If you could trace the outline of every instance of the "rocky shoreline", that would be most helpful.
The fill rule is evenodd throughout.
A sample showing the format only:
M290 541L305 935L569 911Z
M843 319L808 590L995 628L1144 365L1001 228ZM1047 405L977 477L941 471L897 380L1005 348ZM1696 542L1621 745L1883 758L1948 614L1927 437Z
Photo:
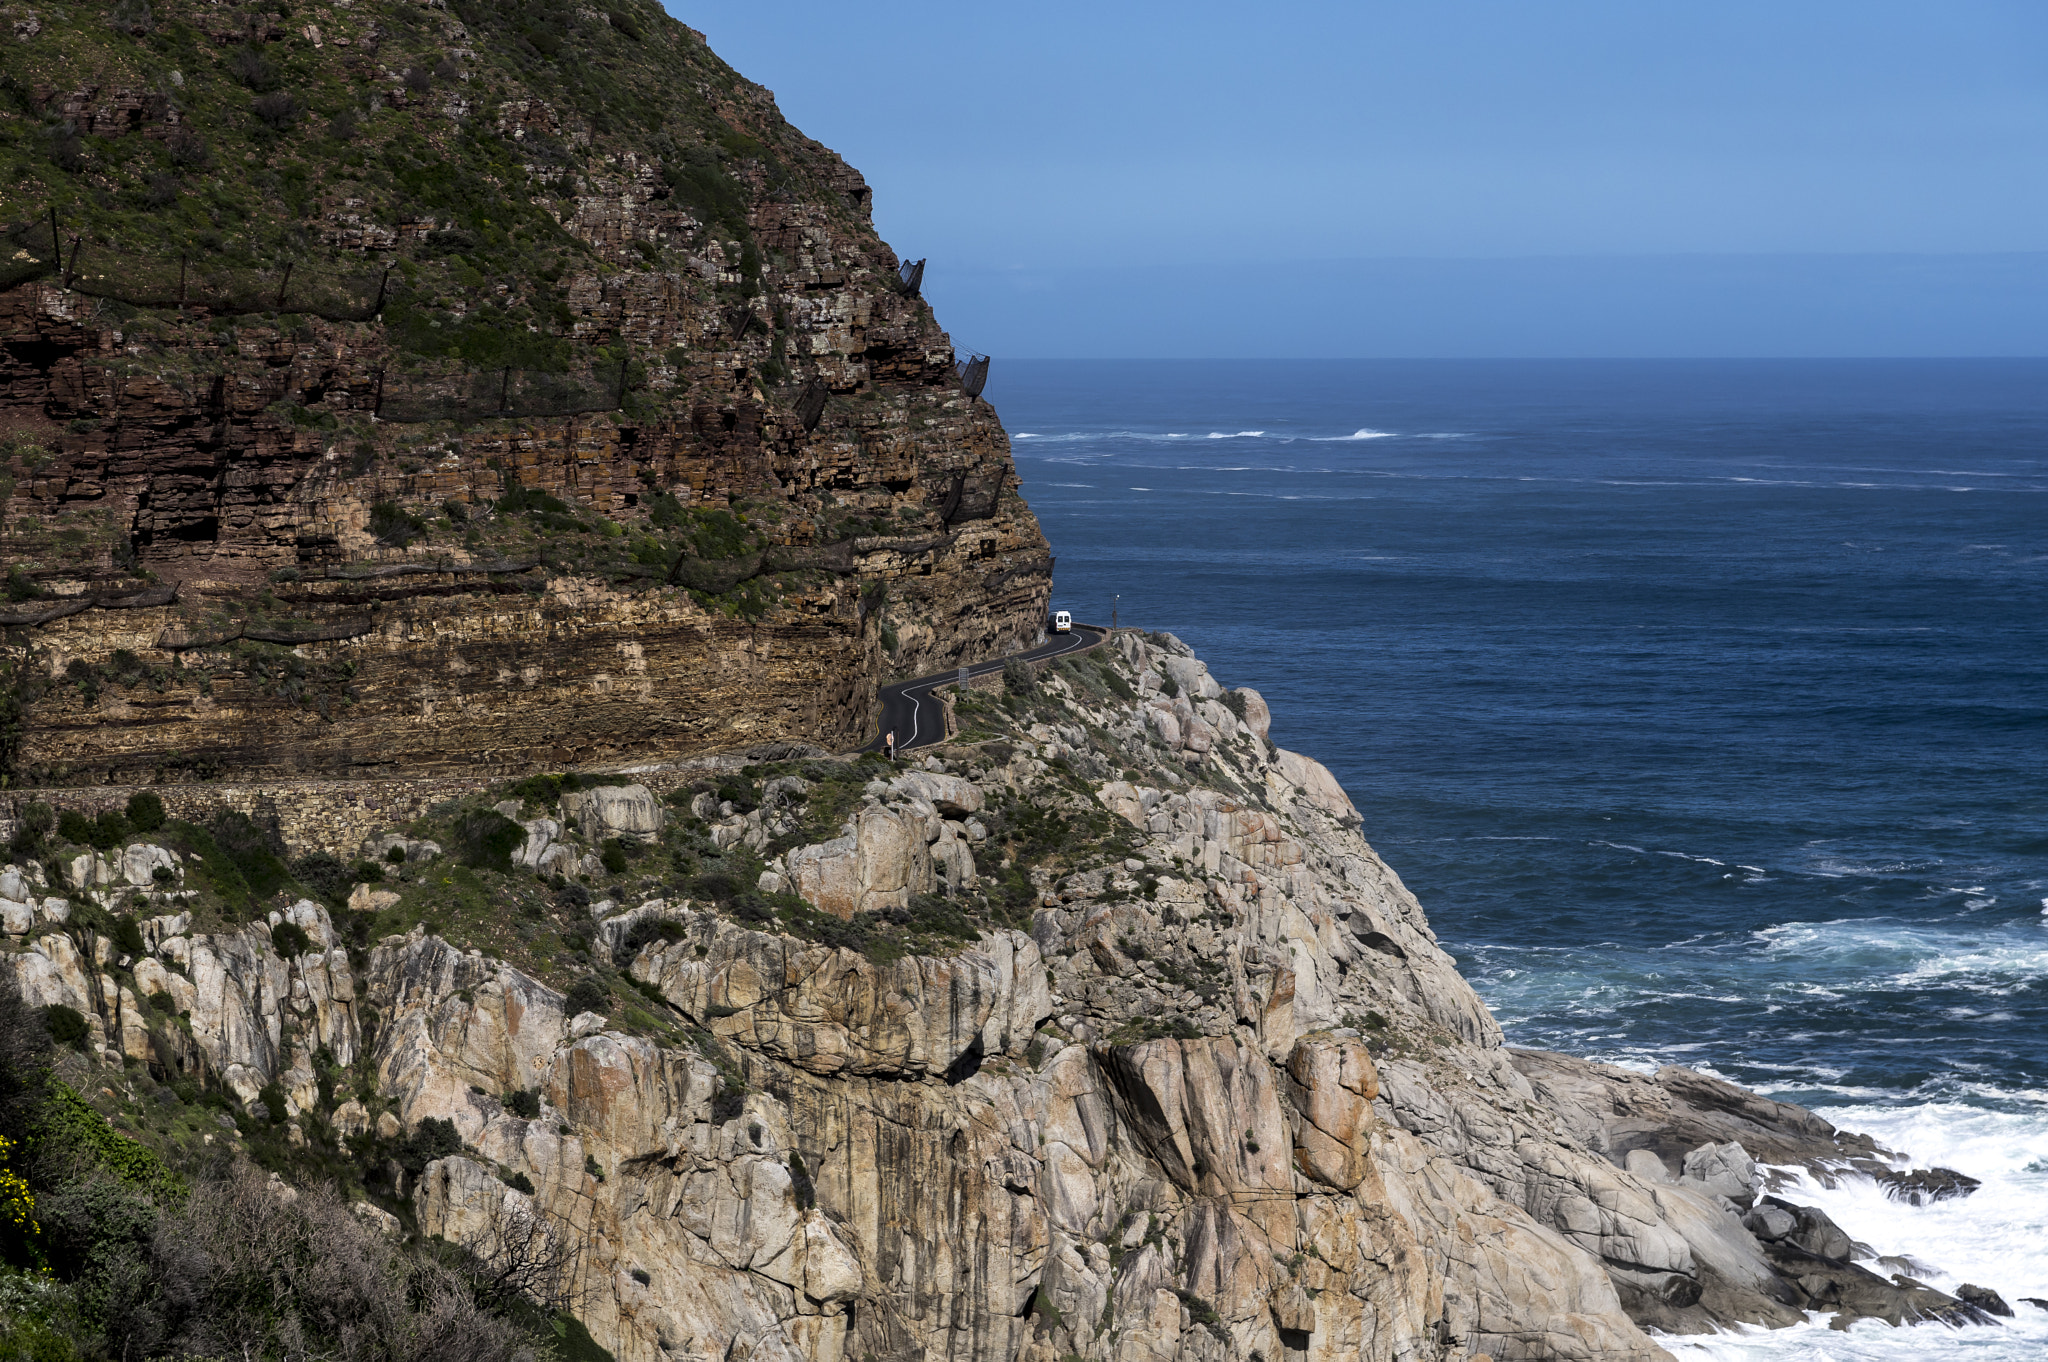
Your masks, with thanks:
M0 878L9 966L29 1001L77 1011L112 1115L142 1089L186 1083L226 1097L222 1138L240 1148L249 1110L272 1101L291 1145L367 1151L358 1204L394 1232L470 1241L512 1211L535 1215L581 1245L577 1314L618 1358L1332 1358L1653 1359L1657 1336L1807 1319L1988 1324L2007 1309L1991 1292L1936 1292L1781 1193L1791 1167L1824 1179L1875 1177L1904 1200L1969 1194L1964 1175L1921 1168L1812 1114L1683 1067L1645 1074L1508 1045L1325 768L1275 745L1257 693L1225 689L1171 636L1124 631L1091 657L1050 667L1019 695L960 697L954 739L921 762L729 761L664 801L619 776L600 797L500 800L496 815L518 831L506 886L552 875L575 928L534 921L582 948L526 970L425 924L434 873L291 902L234 929L195 930L192 858L142 839L113 852L13 865ZM759 885L634 883L599 862L621 846L752 870ZM441 1120L460 1144L410 1177L381 1151ZM391 830L371 851L430 869L448 862L423 825ZM350 924L418 912L421 924L350 949ZM616 967L620 991L590 1007L570 978ZM947 905L1005 914L1012 925L943 926Z

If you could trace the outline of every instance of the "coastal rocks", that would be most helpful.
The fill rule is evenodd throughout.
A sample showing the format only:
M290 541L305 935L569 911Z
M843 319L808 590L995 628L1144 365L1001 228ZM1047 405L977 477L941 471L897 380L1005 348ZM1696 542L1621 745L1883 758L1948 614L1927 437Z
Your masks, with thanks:
M1706 1144L1685 1156L1679 1185L1697 1187L1745 1209L1751 1205L1762 1188L1762 1179L1755 1163L1739 1143L1732 1142L1725 1145Z
M1944 1200L1966 1197L1975 1192L1982 1182L1951 1169L1938 1167L1904 1172L1888 1169L1878 1169L1870 1173L1892 1199L1916 1207Z
M1358 827L1362 822L1362 818L1332 774L1320 763L1299 754L1282 749L1277 751L1274 761L1274 770L1278 777L1299 790L1299 797L1331 816L1347 827Z
M1996 1291L1966 1283L1958 1287L1955 1294L1957 1299L1990 1315L2008 1318L2013 1317L2014 1311Z
M1866 1136L1840 1132L1823 1119L1802 1108L1764 1098L1725 1081L1678 1066L1665 1066L1652 1077L1554 1052L1508 1049L1506 1055L1576 1138L1618 1162L1637 1150L1647 1150L1668 1168L1682 1167L1687 1156L1706 1145L1739 1144L1754 1162L1767 1165L1800 1165L1824 1179L1846 1164L1877 1166L1878 1146Z
M1238 698L1243 708L1243 723L1262 745L1270 742L1271 715L1269 707L1259 692L1247 687L1239 687L1231 693Z
M841 926L774 902L789 935L650 883L556 916L590 951L547 980L421 929L379 941L342 1000L346 958L318 904L295 904L231 934L194 937L182 911L147 919L132 979L63 932L18 941L11 957L86 998L105 1059L158 1043L136 1001L162 991L215 1039L200 1061L279 1083L295 1110L319 1102L315 1039L374 1009L373 1083L331 1111L334 1130L392 1140L446 1119L463 1145L407 1187L418 1229L482 1251L509 1231L579 1246L578 1316L619 1359L958 1357L970 1362L1515 1359L1519 1362L1660 1362L1654 1336L1806 1319L1983 1320L1991 1303L1928 1289L1917 1263L1869 1264L1831 1219L1776 1195L1761 1155L1850 1177L1879 1151L1808 1114L1681 1068L1645 1076L1544 1052L1510 1051L1406 888L1351 825L1341 788L1316 764L1274 754L1192 702L1188 714L1216 732L1197 763L1146 740L1156 708L1070 668L1050 668L1040 693L1068 706L995 741L949 746L918 770L804 768L763 779L759 809L699 790L689 833L748 847L844 817L841 837L759 860L759 889L878 916ZM928 955L901 955L887 915L914 894L964 891L1001 874L995 893L951 906L981 914L979 937ZM1205 680L1178 647L1124 634L1108 652L1128 689L1135 665L1189 697ZM613 967L638 989L573 1017L561 988ZM614 825L546 817L523 822L533 858ZM1059 856L1033 862L1017 830L1060 818ZM223 970L245 977L241 1003L200 999ZM287 921L315 947L292 960L276 951Z

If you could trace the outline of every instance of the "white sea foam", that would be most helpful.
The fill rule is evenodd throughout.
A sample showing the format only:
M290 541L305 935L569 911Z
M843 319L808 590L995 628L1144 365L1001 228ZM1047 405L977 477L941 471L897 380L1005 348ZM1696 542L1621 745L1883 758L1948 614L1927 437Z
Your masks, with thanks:
M1934 1324L1895 1329L1873 1321L1844 1332L1828 1330L1820 1320L1789 1329L1662 1340L1684 1362L2012 1362L2048 1357L2048 1312L2023 1303L2022 1297L2048 1297L2048 1095L1985 1090L1976 1103L1928 1102L1909 1105L1887 1102L1817 1108L1819 1114L1843 1128L1870 1134L1881 1144L1908 1154L1911 1167L1948 1166L1983 1180L1976 1194L1915 1209L1889 1200L1876 1186L1859 1178L1827 1190L1801 1174L1785 1198L1824 1209L1846 1232L1884 1254L1908 1254L1933 1269L1923 1279L1951 1292L1965 1282L1994 1289L2014 1308L2015 1318L2000 1325L1953 1329Z
M1310 437L1317 442L1342 442L1361 441L1392 438L1398 438L1398 433L1365 428L1359 428L1351 434L1331 437Z
M1266 432L1262 430L1243 430L1232 433L1210 431L1205 438L1212 439L1256 438L1264 436Z

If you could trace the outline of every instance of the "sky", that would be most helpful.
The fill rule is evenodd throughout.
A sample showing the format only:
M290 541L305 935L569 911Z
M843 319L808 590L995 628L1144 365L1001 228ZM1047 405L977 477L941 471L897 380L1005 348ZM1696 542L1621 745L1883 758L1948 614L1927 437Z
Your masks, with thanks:
M669 6L744 75L774 90L785 116L859 168L873 187L877 227L901 254L929 257L925 292L960 345L1016 357L2048 354L2048 6L2037 0L1416 0L1244 5L1045 1L1023 5L710 2Z

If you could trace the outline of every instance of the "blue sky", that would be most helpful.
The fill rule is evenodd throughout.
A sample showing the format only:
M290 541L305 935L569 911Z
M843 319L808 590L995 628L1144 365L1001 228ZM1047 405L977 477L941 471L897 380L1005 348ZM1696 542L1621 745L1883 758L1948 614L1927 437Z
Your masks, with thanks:
M744 74L775 90L786 116L859 167L874 186L877 225L900 252L931 257L925 290L960 343L1011 356L2045 354L2048 341L2048 7L2035 0L1717 0L1439 0L1326 4L749 4L721 0L671 9Z

